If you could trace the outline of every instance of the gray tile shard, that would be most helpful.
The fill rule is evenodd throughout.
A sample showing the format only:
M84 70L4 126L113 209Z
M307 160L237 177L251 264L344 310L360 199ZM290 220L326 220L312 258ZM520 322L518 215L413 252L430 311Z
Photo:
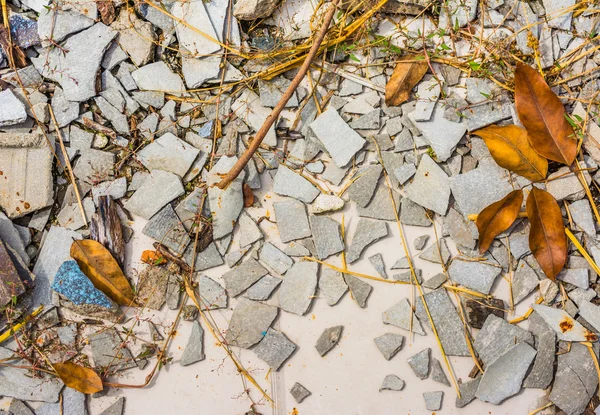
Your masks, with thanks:
M159 170L154 170L148 177L134 194L124 203L124 207L133 214L140 216L145 219L149 219L168 203L174 199L184 194L184 190L179 177L172 173Z
M180 139L174 135L167 132L137 152L137 159L151 172L157 169L174 173L181 177L185 175L198 155L200 150Z
M481 376L474 379L464 383L459 383L459 388L461 396L456 396L455 406L458 408L463 408L475 399L476 397L475 395L478 387L481 380Z
M282 310L299 315L303 315L308 311L313 299L317 285L318 264L314 262L297 262L288 270L279 290L279 304Z
M313 203L310 207L310 212L314 214L328 213L341 210L344 206L345 203L343 199L337 196L333 195L328 195L321 193L317 197Z
M587 268L580 268L576 269L563 269L556 277L557 279L576 286L585 290L589 288L589 282L590 284L589 276L589 272Z
M361 218L358 223L351 243L346 256L347 263L352 263L358 260L365 249L371 244L388 235L387 223L380 221L376 221Z
M246 292L246 297L252 300L259 301L265 301L269 299L276 288L281 284L282 280L281 278L275 277L267 274L249 288Z
M245 175L243 172L231 183L225 189L221 189L217 186L212 186L220 181L222 175L227 173L237 161L237 157L226 157L224 156L215 164L208 174L209 176L207 183L209 184L208 193L209 204L213 220L213 239L220 239L231 234L244 205L242 188Z
M308 237L312 235L306 210L306 206L302 202L295 200L285 200L287 201L276 202L273 204L274 208L275 216L277 223L277 228L279 232L280 238L283 243L287 243L291 241Z
M447 210L450 196L450 181L447 175L428 154L424 154L422 158L413 180L406 190L407 197L416 203L441 215L445 215Z
M102 412L101 411L100 415L123 415L124 411L125 399L126 398L122 396L118 398L118 399ZM16 414L14 415L18 415L20 414Z
M141 67L132 72L131 75L135 81L138 87L142 91L153 91L174 93L175 94L180 93L186 89L179 75L171 71L171 70L166 63L162 61L157 62L148 64Z
M502 273L502 268L490 263L470 261L465 261L455 257L448 269L450 279L459 284L465 287L485 294L489 294L496 278Z
M0 127L4 127L22 123L26 120L27 116L25 105L18 99L10 89L6 89L0 93Z
M426 288L433 290L435 290L441 286L447 281L447 276L443 273L439 273L424 281L422 285Z
M556 332L558 340L574 342L589 341L591 335L593 337L595 336L587 330L578 322L572 319L565 311L540 304L534 304L532 307L544 320L548 326Z
M412 330L412 332L421 335L426 335L420 322L414 314L412 309L407 299L405 298L382 313L382 320L384 324L390 324L406 330Z
M223 274L223 280L226 288L229 294L234 297L242 293L243 292L255 283L261 278L269 272L253 258L250 258L233 269Z
M240 247L246 247L263 238L263 234L259 227L250 215L243 210L239 217L238 222L239 227L240 237L239 243Z
M52 9L48 9L44 8L40 13L38 20L37 29L43 47L48 47L54 42L60 42L65 39L68 35L79 32L88 28L94 24L94 20L87 17L75 11L69 10L63 10L59 11Z
M452 356L470 356L469 350L464 335L464 328L461 320L445 289L441 288L424 295L425 301L443 347L447 355ZM415 311L417 316L420 320L430 324L428 316L424 308L421 298L416 299Z
M424 248L426 244L429 239L430 235L422 235L414 239L413 243L413 247L417 250L421 250Z
M514 304L516 305L530 294L539 284L539 280L534 270L525 261L521 260L517 265L512 285L512 295Z
M358 206L357 211L359 216L382 220L395 221L397 212L400 208L400 196L396 191L392 190L392 194L394 202L394 206L393 206L390 199L389 190L387 185L383 185L378 186L373 197L368 205L363 208ZM395 205L396 209L396 214L393 210Z
M383 169L383 168L380 164L369 166L363 169L359 169L355 176L357 178L347 189L347 196L360 207L364 207L368 205L372 198Z
M477 335L473 344L483 364L486 368L502 355L515 344L525 342L533 345L533 337L530 332L510 323L505 320L490 313L483 326Z
M323 260L344 250L344 242L342 238L340 224L332 218L325 216L310 216L310 223L316 251L316 255L318 259Z
M596 332L600 332L600 307L588 301L584 300L580 300L578 304L579 310L579 315L583 318L594 328Z
M137 294L141 303L146 307L156 310L160 310L165 302L166 300L166 292L171 273L163 266L148 266L140 273L137 285Z
M280 165L274 180L273 187L273 192L279 195L293 197L305 203L311 203L321 192L310 182L298 173L287 167Z
M451 254L447 246L446 239L442 238L437 241L439 242L433 244L419 255L419 258L423 259L427 261L439 264L443 263L446 264L449 260L451 258Z
M341 168L347 165L350 161L363 146L365 144L365 140L353 130L348 125L342 118L335 109L330 108L318 116L310 125L310 129L321 142L337 166Z
M365 308L367 303L368 298L372 290L372 286L361 279L356 277L349 274L344 274L344 279L354 299L361 308Z
M286 360L293 354L297 347L294 343L289 340L285 334L269 327L265 336L253 350L256 355L262 360L268 364L271 369L277 371Z
M301 403L304 399L310 395L311 395L311 392L302 385L300 383L296 382L290 390L290 392L294 399L297 403Z
M328 267L324 267L321 272L321 275L319 279L319 289L325 298L328 305L331 306L337 304L344 294L349 290L341 272L335 270Z
M531 370L523 382L523 387L544 389L548 387L553 380L554 370L554 364L556 356L556 335L552 329L550 329L543 319L535 312L528 317L529 325L529 329L533 334L535 338L535 342L537 353Z
M198 290L204 306L208 309L215 309L227 307L228 299L225 289L217 282L207 276L203 275L199 277L198 286Z
M186 230L171 205L167 205L162 209L149 220L142 230L142 233L158 241L172 251L177 255L183 254L191 240Z
M511 347L488 366L481 380L476 393L476 397L483 401L498 405L508 398L518 393L521 389L523 380L528 370L536 355L536 350L526 343L519 343Z
M410 357L407 362L414 373L421 380L425 379L429 376L430 366L430 361L431 349L427 348Z
M289 268L293 265L294 261L275 246L269 242L265 242L262 247L259 254L259 260L278 273L282 275L286 273Z
M434 358L433 358L431 362L431 378L436 382L443 384L447 386L451 386L451 385L438 359Z
M231 110L235 113L238 118L242 120L255 131L259 130L272 110L262 106L260 102L260 97L250 89L245 89L242 93L231 106ZM274 147L277 145L277 139L275 131L275 125L272 125L266 135L264 141L266 145Z
M388 277L385 269L385 265L383 260L383 256L379 253L373 255L368 258L370 262L380 276L382 278L387 279Z
M444 392L442 391L436 391L432 392L424 392L423 397L425 402L426 410L431 411L438 411L441 409Z
M381 386L379 390L380 392L386 390L397 391L401 391L405 386L405 382L398 377L397 375L393 374L388 374L384 379Z
M137 366L130 351L125 345L114 327L109 329L89 335L89 343L91 347L91 351L94 364L93 367L98 368L109 368L112 370L122 370Z
M12 399L10 405L8 409L8 412L13 415L35 415L33 411L22 401L17 399Z
M374 339L375 344L386 360L390 360L401 350L404 343L404 336L396 333L386 333Z
M315 345L318 352L322 357L329 352L332 348L336 346L340 339L343 331L343 326L339 325L341 326L336 326L325 329L320 336Z
M423 207L417 204L408 198L404 198L401 200L400 213L400 222L406 225L428 227L432 225L432 221L428 218L427 213Z
M243 348L249 348L263 339L267 331L277 316L278 311L277 307L249 300L245 298L240 298L234 309L225 338L230 345L237 346Z
M186 346L181 357L180 365L187 366L197 362L205 359L204 348L204 342L203 340L204 332L199 322L195 320L192 324L192 329Z

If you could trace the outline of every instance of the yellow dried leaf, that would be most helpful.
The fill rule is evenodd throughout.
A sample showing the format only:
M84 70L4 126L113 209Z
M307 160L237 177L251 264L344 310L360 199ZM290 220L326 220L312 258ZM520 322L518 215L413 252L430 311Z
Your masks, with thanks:
M428 69L427 63L422 56L409 55L400 59L395 68L392 75L385 88L385 101L388 106L397 106L407 101L412 90L423 77Z
M80 366L72 362L66 362L52 365L55 371L66 386L76 390L85 394L92 394L103 390L102 380L94 370Z
M521 189L512 192L499 201L493 203L482 210L477 217L476 223L479 233L479 238L480 252L482 253L488 250L495 237L509 228L518 216L523 200L523 194Z

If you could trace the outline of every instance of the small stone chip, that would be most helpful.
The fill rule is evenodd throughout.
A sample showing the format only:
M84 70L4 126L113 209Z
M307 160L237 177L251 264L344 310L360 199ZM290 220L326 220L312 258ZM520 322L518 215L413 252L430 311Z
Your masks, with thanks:
M491 313L502 319L504 318L504 300L492 298L493 299L480 299L476 300L468 299L465 302L465 306L469 325L474 328L481 329Z
M463 408L475 399L476 397L475 395L478 387L481 380L481 376L477 378L472 380L464 383L459 383L460 397L456 396L455 406L458 408Z
M300 383L296 382L293 386L290 391L291 395L293 396L297 403L301 403L304 399L310 395L311 395L311 392L302 385Z
M587 341L594 341L598 338L595 334L591 333L578 322L572 319L565 311L540 304L534 304L532 307L557 334L558 340L574 342Z
M259 254L259 260L271 268L278 273L282 275L286 273L289 268L294 264L293 260L272 244L269 242L265 242L262 247Z
M234 297L242 293L243 292L255 283L262 277L269 272L253 258L250 258L235 268L223 274L223 279L226 288L229 294Z
M189 337L187 345L182 355L180 364L183 366L187 366L197 362L205 359L203 348L204 348L203 341L203 336L204 332L198 321L194 321L192 325L192 329Z
M344 274L344 278L347 285L353 297L357 303L362 309L366 307L367 300L372 290L373 289L371 285L356 277L348 274Z
M281 241L285 243L295 240L310 237L312 234L310 227L305 205L301 202L296 200L287 200L280 202L275 202L273 205L279 233Z
M325 216L310 216L310 223L314 242L318 259L323 260L334 254L341 252L344 248L344 243L342 237L340 224L335 220Z
M439 273L428 279L423 282L423 287L428 288L432 290L435 290L441 286L447 281L447 276L443 273Z
M421 379L425 379L429 376L430 366L430 359L431 349L427 348L420 352L410 357L407 361L416 376Z
M290 168L280 165L274 180L273 187L273 192L279 195L292 197L306 203L311 203L321 192L309 181L301 175Z
M293 353L296 349L297 346L292 342L282 333L269 327L265 336L253 350L257 356L268 364L271 369L277 371L281 366Z
M252 300L259 301L265 301L270 298L275 289L281 284L282 280L281 278L275 277L267 274L263 277L257 282L248 289L246 293L246 297Z
M441 410L444 391L436 391L434 392L427 392L423 393L423 397L425 402L426 408L429 411L437 411Z
M249 348L261 340L277 316L278 312L278 308L273 306L249 300L245 298L240 298L233 312L225 338L230 345L236 346L244 348Z
M450 258L451 254L447 246L446 240L442 237L439 241L439 247L437 243L433 244L419 255L419 258L423 259L427 261L439 264L443 263L446 264ZM440 251L441 253L441 259L440 256Z
M387 374L379 390L381 392L385 390L397 391L401 391L405 386L405 382L398 377L397 375L393 374Z
M407 298L405 298L385 311L382 315L383 324L391 324L406 330L411 330L415 333L421 335L426 335L420 322L414 314Z
M450 279L465 287L485 294L489 294L495 280L502 272L502 268L498 266L489 263L470 261L464 261L458 258L453 260L448 269Z
M383 256L379 253L376 254L369 257L369 260L377 272L382 278L387 279L387 274L385 269L385 265L383 260Z
M326 300L329 306L333 306L337 304L344 294L348 291L348 287L341 272L327 267L322 270L319 282L319 288Z
M359 259L365 248L382 238L388 235L388 231L386 222L369 220L361 218L359 221L349 248L346 257L348 263L352 263Z
M438 359L434 358L433 357L431 364L431 376L433 380L439 383L449 386L451 386L451 385L446 375L443 370L441 364Z
M402 348L404 341L404 336L394 333L385 333L385 334L374 339L376 345L386 360L392 359Z
M325 329L317 341L315 347L319 353L322 357L328 353L339 341L341 337L343 326L339 325L341 326L336 326Z
M428 235L422 235L414 239L413 244L414 248L417 250L422 250L425 246L430 236Z
M300 315L304 315L308 310L311 304L316 290L318 277L317 278L319 263L304 261L306 262L298 262L293 265L287 273L279 289L279 305L283 311Z

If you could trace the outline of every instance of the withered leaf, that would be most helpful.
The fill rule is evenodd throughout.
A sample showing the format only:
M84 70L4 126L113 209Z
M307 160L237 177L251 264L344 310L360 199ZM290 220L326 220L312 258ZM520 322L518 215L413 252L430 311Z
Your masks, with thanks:
M94 370L80 366L72 362L66 362L53 364L53 367L60 378L64 382L66 386L76 390L85 394L92 394L103 390L102 380Z
M413 88L424 76L428 69L428 65L422 56L410 55L401 58L394 69L393 73L386 86L385 91L385 101L388 106L397 106L407 101Z
M140 260L145 263L152 265L160 265L166 263L167 261L164 257L154 250L144 250L141 255L141 256Z
M106 25L110 25L116 18L115 11L115 7L113 1L97 1L96 4L101 17L101 21Z
M117 262L106 248L98 242L93 240L75 240L71 246L70 254L73 259L75 259L83 273L90 279L96 288L97 288L118 304L128 306L134 304L134 294L129 282L123 273Z
M562 269L566 263L568 252L567 240L564 229L563 221L559 205L551 194L543 190L534 187L528 196L526 204L526 208L531 227L529 237L529 245L532 252L538 263L548 278L555 280L556 276Z
M477 217L476 223L479 233L479 247L480 253L487 251L496 236L508 229L516 219L519 213L523 200L523 193L521 189L513 191L502 199L493 203L482 210Z
M565 110L560 100L550 88L539 73L527 65L518 64L515 74L515 103L518 116L526 130L532 147L541 155L549 159L568 165L573 163L577 150L577 143L574 131L567 119Z
M243 192L244 207L251 207L254 203L254 196L252 190L248 184L244 183L242 188Z
M507 126L490 126L473 132L484 140L492 156L498 165L518 174L532 181L536 181L543 180L546 176L548 168L548 161L534 150L529 141L527 131L524 129L515 125Z

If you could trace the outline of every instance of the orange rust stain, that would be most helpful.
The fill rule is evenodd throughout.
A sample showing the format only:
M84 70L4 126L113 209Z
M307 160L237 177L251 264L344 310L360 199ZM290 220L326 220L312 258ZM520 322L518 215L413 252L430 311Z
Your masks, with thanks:
M3 171L0 170L0 176L2 176L4 174Z
M567 317L565 317L565 319L559 323L559 326L562 332L564 333L571 330L573 328L574 324L573 320L571 318Z
M586 330L585 335L586 340L592 342L594 342L598 340L598 336L594 333L590 332Z
M29 203L28 202L24 202L24 205L25 209L29 209L31 207Z

